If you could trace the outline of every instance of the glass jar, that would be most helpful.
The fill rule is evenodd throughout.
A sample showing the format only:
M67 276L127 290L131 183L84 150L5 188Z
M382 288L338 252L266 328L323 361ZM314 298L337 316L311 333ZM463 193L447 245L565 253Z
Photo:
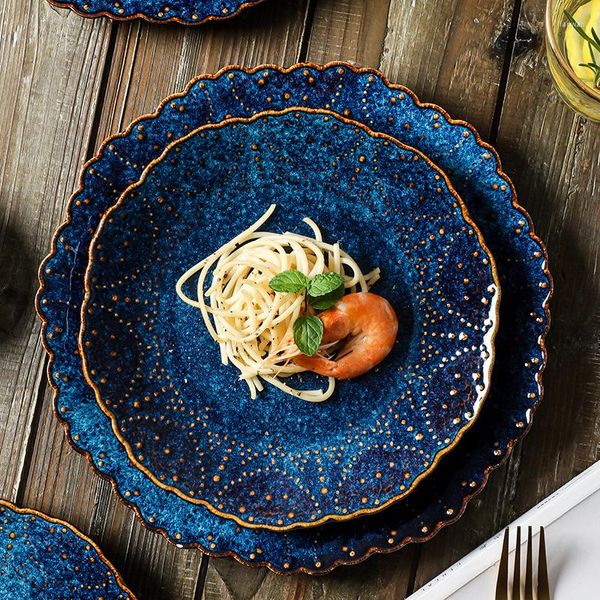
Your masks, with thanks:
M545 25L546 47L549 69L558 93L569 106L582 115L594 121L600 122L600 89L589 86L577 77L568 60L565 49L565 31L567 26L571 27L564 14L565 9L573 13L581 6L586 4L587 0L547 0Z

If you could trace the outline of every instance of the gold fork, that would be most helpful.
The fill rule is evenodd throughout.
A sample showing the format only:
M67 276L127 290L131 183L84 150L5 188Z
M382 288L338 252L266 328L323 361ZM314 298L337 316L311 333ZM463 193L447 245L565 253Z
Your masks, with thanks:
M530 600L534 600L534 584L532 527L528 526L528 535L524 589L524 596L521 596L521 561L520 557L521 535L521 528L517 527L516 537L515 558L512 583L512 592L510 596L508 591L509 575L509 532L508 527L505 531L497 581L495 600ZM540 526L537 574L537 600L550 600L544 528Z

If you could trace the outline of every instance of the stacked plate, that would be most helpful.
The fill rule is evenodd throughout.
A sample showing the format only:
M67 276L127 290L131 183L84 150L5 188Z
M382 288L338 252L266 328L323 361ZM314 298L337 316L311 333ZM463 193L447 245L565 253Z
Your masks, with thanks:
M150 528L159 530L175 543L281 572L322 573L429 537L458 518L528 427L541 397L551 280L544 250L495 153L467 123L452 120L439 106L420 103L410 90L391 84L377 72L340 63L319 66L232 68L192 81L185 92L168 98L154 114L140 117L123 133L108 139L83 171L80 188L70 201L67 221L56 234L51 253L41 267L38 303L57 413L71 441ZM305 216L318 222L326 239L339 241L363 268L381 267L381 279L372 290L388 299L399 317L399 334L387 360L361 378L339 382L333 398L321 404L307 403L269 386L253 400L231 366L224 366L197 310L180 301L174 291L180 274L255 222L272 203L278 205L268 230L306 234Z
M120 600L135 600L135 596L125 585L120 575L106 559L99 548L88 538L69 524L30 509L21 509L4 500L0 500L0 544L3 550L0 560L0 596L5 599L13 598L23 600L30 598L77 598L81 600L96 600L100 598L112 598Z
M167 4L162 0L121 0L116 2L112 0L48 0L52 4L61 8L68 8L85 17L96 17L105 16L115 20L130 20L139 18L155 23L176 22L182 24L194 25L203 23L231 18L246 8L259 4L264 0L173 0Z

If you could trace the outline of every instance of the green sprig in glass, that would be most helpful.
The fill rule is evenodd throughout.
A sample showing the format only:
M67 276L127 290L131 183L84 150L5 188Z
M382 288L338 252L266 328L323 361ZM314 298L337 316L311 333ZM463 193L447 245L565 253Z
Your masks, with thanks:
M585 31L569 11L565 10L564 13L565 17L577 32L588 44L592 61L587 63L579 63L579 66L590 69L594 74L594 80L596 88L600 88L600 65L596 60L594 50L600 55L600 38L594 28L591 29L591 36Z

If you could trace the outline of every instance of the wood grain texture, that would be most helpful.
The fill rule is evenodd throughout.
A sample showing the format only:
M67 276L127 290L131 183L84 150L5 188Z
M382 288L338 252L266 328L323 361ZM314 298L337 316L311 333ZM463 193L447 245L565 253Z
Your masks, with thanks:
M55 11L39 0L5 0L0 7L0 130L8 133L0 138L0 369L0 494L70 521L97 540L133 588L143 599L268 600L280 599L401 599L600 457L600 287L597 270L600 251L600 128L574 115L558 99L545 68L542 45L543 0L272 0L229 22L197 28L84 20L65 11ZM424 100L438 102L457 117L473 122L487 139L496 140L506 168L548 245L556 283L546 397L529 436L470 506L464 518L423 546L411 546L393 555L375 557L358 566L342 568L325 577L282 576L241 566L231 559L208 559L195 550L181 550L144 528L66 440L51 411L52 401L43 373L44 360L32 307L36 265L47 250L53 229L62 221L66 199L75 187L80 165L105 136L123 129L137 115L153 111L162 98L183 88L192 77L234 63L250 66L265 62L289 65L300 60L323 62L341 60L381 68L391 80L408 85Z
M316 4L308 38L307 61L323 63L335 60L344 60L360 66L378 66L381 60L388 18L390 0L321 0Z
M549 363L544 378L546 392L530 433L517 448L506 467L492 477L491 483L458 524L442 533L427 548L417 570L416 586L421 585L548 495L599 458L600 424L600 286L597 275L600 252L600 127L575 115L558 98L545 65L543 38L544 1L524 1L519 18L519 24L497 136L497 144L507 172L515 183L521 202L531 214L537 231L546 242L550 252L550 264L555 280L555 295L552 305L552 327L548 341Z
M91 154L104 138L125 128L130 121L141 114L152 112L164 97L183 88L197 74L214 71L231 63L250 65L268 62L291 64L298 60L306 11L305 3L290 1L266 4L229 23L204 27L200 29L175 26L158 27L138 22L116 25L101 100L96 109L97 130L90 146ZM46 392L41 409L41 417L28 470L24 502L70 521L94 538L121 572L130 587L145 600L192 599L201 593L204 572L202 555L199 551L178 549L163 537L148 530L136 519L133 512L118 500L110 485L92 472L85 458L74 451L64 438L63 430L51 413L52 400ZM62 213L62 203L54 212Z
M159 27L137 22L119 27L111 68L106 87L106 99L100 113L99 138L124 129L138 115L154 111L163 98L183 89L191 79L204 73L213 73L230 64L239 64L248 67L271 62L289 66L299 60L304 25L307 15L307 0L281 0L262 4L230 22L193 28L174 26Z
M204 591L203 600L276 600L286 598L297 600L369 600L379 598L401 599L405 597L411 574L411 565L412 557L405 553L398 561L398 556L377 556L358 566L338 568L330 575L315 577L300 575L284 576L271 573L264 569L256 570L244 567L228 559L210 560Z
M39 394L40 384L44 379L44 356L39 339L39 324L34 315L33 304L37 265L48 250L51 234L60 221L65 200L77 180L80 162L84 158L94 117L95 105L110 28L107 23L92 23L52 11L38 0L5 0L0 7L0 130L3 134L0 138L0 254L2 279L2 330L0 342L0 361L2 376L0 387L0 494L10 500L19 500L19 490Z
M513 506L515 512L520 513L570 479L599 458L600 423L600 281L597 275L600 254L600 125L591 123L571 112L558 98L546 69L541 39L543 8L541 0L528 0L522 5L520 33L539 42L520 47L513 59L498 137L498 146L504 156L507 170L514 180L524 204L531 213L539 231L547 242L556 289L553 305L553 324L549 340L549 365L545 375L546 397L538 414L536 425L522 446L521 463Z
M453 117L467 120L477 127L483 138L488 139L498 97L499 87L514 6L513 0L489 0L485 2L478 0L392 0L389 12L388 28L380 67L391 80L405 85L415 91L422 100L443 104Z

